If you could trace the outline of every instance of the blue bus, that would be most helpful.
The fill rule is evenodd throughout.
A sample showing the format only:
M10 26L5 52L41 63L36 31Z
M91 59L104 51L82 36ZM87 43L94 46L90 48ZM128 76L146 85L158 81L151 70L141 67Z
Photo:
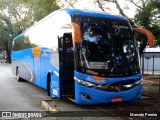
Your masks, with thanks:
M105 12L99 12L74 9L61 9L53 12L38 22L33 25L13 39L13 48L11 56L12 60L12 71L18 81L25 80L47 90L49 96L57 98L63 98L65 97L72 100L77 104L85 105L90 104L95 104L115 102L132 101L139 100L141 96L142 92L141 76L139 64L139 60L137 40L134 37L136 33L144 34L147 38L151 47L153 44L153 36L149 31L137 28L133 29L126 18L121 16L109 14Z

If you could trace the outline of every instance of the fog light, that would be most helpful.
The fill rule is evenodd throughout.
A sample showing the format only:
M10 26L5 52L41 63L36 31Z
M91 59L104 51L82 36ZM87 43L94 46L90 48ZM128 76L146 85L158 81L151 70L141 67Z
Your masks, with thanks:
M84 98L90 100L91 100L91 97L88 95L84 93L81 93L82 98Z

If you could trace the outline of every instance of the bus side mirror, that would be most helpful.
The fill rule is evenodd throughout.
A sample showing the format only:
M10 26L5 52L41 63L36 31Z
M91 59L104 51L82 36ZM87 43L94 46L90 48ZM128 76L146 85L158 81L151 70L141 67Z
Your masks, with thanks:
M79 44L81 43L81 33L80 28L76 23L72 22L70 24L66 24L61 27L61 31L62 30L65 34L66 30L64 32L63 29L63 28L67 29L67 33L68 32L72 32L72 38L74 43Z
M72 34L73 42L79 44L81 43L81 33L80 28L77 24L72 22L71 24L70 24L73 31Z
M133 28L133 30L134 32L146 35L148 41L149 47L154 47L154 38L153 34L149 31L145 29L137 28Z

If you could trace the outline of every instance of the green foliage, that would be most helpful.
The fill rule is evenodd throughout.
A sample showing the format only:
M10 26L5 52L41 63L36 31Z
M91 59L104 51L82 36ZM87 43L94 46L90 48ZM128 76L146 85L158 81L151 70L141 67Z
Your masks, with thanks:
M32 8L34 12L33 13L34 21L38 21L50 13L58 9L59 9L58 4L57 6L56 0L24 0L25 3L29 4Z
M149 1L141 10L140 8L138 12L135 16L135 23L138 25L136 26L142 27L151 31L155 37L155 46L159 45L160 47L160 1L158 0L149 0Z
M33 21L33 19L31 19L31 13L30 9L28 9L26 4L24 4L22 0L7 0L9 1L1 2L0 3L0 33L1 31L0 38L0 46L2 46L4 50L5 50L7 54L8 62L10 62L11 61L10 56L11 48L12 38L16 35L20 33L30 25Z
M12 39L30 26L36 21L40 20L41 19L48 14L59 8L56 3L56 0L7 0L3 1L0 1L0 47L4 49L5 50L7 54L8 60L10 63L10 56Z
M32 48L33 47L37 47L37 45L30 43L30 42L28 37L21 36L21 37L14 41L13 42L14 45L13 48L14 51L25 49Z

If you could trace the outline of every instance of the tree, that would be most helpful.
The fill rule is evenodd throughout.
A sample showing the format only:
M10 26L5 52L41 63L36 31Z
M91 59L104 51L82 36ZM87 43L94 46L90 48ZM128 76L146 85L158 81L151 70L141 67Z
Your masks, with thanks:
M11 46L12 40L15 36L19 34L34 23L34 22L39 20L51 12L59 8L56 3L56 0L6 0L8 1L4 1L0 2L0 33L1 31L0 38L0 46L2 46L5 50L7 54L8 62L11 62L10 54L11 52Z
M0 33L1 31L0 38L0 44L6 51L8 60L6 61L11 62L10 54L11 52L11 45L13 37L17 35L23 31L25 29L31 24L33 23L33 21L32 17L33 11L29 9L28 10L27 4L24 4L23 1L19 0L14 1L12 0L7 0L9 1L1 2L0 5Z
M153 35L155 36L155 40L156 40L155 46L159 46L158 45L160 46L160 1L158 0L147 0L149 1L145 0L147 1L142 1L144 2L143 7L141 7L139 6L137 10L138 10L138 12L135 16L135 22L137 25L138 26L149 30L152 31Z
M2 50L6 50L6 53L9 59L8 60L10 63L10 51L9 46L11 46L10 41L9 43L8 39L9 41L11 36L8 31L8 26L3 26L2 22L1 24L0 22L0 29L1 27L0 32L0 44L2 48ZM3 40L3 41L2 42L2 40Z
M33 17L34 21L38 21L50 13L60 8L59 7L57 4L57 1L55 0L24 0L25 3L29 4L29 6L33 11Z
M128 19L130 23L134 28L135 26L135 25L132 19L127 16L124 12L124 10L120 4L119 4L118 0L95 0L95 2L97 2L102 11L105 11L104 7L106 6L104 6L106 2L109 3L114 3L115 4L117 9L118 9L119 13L120 14ZM126 7L127 9L129 8L127 7ZM102 2L103 2L103 3L102 4Z
M57 2L61 8L66 8L64 7L71 8L76 8L75 5L78 1L79 0L65 0L65 2L60 1L62 0L57 0Z

